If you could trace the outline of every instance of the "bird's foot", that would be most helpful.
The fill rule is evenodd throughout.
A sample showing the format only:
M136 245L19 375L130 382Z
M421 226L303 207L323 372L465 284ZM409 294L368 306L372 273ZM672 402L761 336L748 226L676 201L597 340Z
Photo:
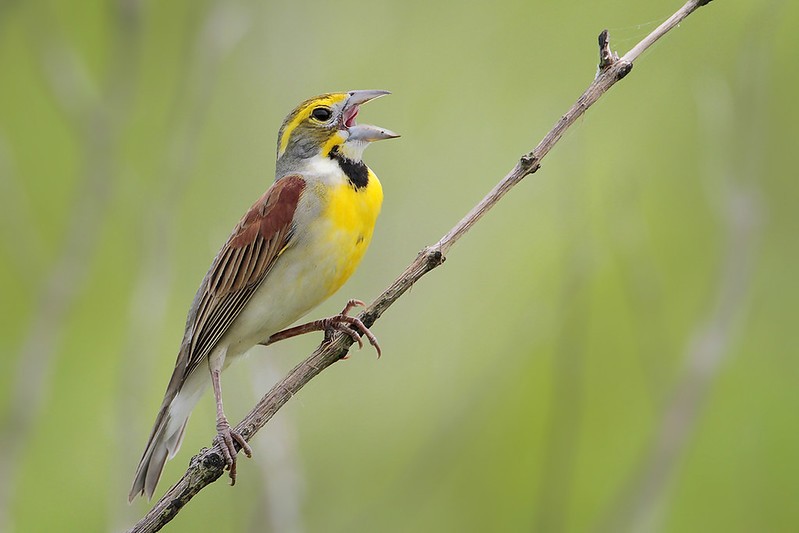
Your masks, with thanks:
M323 319L322 323L325 334L325 339L329 340L333 332L338 331L342 332L347 335L362 348L363 346L361 335L365 336L376 350L378 358L381 356L382 352L376 337L372 333L363 323L359 318L348 316L348 314L354 307L365 307L365 303L356 299L351 299L339 314ZM348 358L345 354L344 359Z
M217 435L214 440L214 443L219 445L222 451L224 461L231 480L231 486L236 484L236 462L237 452L235 444L238 444L247 457L252 457L252 449L242 436L231 428L229 422L224 418L217 421Z

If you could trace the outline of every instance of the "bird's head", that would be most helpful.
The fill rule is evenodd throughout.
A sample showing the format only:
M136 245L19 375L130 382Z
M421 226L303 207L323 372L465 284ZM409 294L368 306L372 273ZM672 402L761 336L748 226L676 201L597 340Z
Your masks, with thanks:
M306 100L293 110L285 119L278 133L277 157L278 163L286 163L309 158L319 155L326 157L334 150L351 160L360 161L364 149L371 142L383 139L395 138L399 136L389 130L366 124L356 124L355 120L361 104L390 93L382 90L358 90L345 93L328 93Z

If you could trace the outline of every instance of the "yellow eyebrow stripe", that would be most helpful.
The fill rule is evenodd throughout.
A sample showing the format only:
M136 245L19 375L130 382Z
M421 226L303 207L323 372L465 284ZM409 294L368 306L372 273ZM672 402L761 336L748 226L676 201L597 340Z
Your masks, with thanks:
M309 111L312 107L323 106L332 106L342 101L347 97L347 93L333 93L309 100L298 106L293 115L284 129L280 141L280 147L278 157L282 156L286 149L292 133L304 120L308 118Z

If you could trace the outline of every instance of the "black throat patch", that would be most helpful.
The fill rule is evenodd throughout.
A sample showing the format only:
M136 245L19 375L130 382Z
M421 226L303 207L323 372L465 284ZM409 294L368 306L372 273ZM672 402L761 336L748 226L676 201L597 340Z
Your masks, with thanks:
M348 158L339 153L337 146L334 146L329 155L330 158L336 161L350 182L356 190L367 186L369 179L368 174L369 172L367 167L363 161L355 161Z

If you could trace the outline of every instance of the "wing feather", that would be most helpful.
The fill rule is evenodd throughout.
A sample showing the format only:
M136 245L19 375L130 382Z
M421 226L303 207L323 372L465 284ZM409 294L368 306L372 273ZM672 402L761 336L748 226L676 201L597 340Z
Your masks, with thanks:
M236 227L214 260L199 289L188 317L186 330L176 366L175 373L181 372L182 378L170 380L170 389L177 385L172 391L167 390L167 396L176 394L186 377L204 361L247 303L267 274L282 251L291 244L293 216L306 183L301 176L291 175L280 179L251 207Z

